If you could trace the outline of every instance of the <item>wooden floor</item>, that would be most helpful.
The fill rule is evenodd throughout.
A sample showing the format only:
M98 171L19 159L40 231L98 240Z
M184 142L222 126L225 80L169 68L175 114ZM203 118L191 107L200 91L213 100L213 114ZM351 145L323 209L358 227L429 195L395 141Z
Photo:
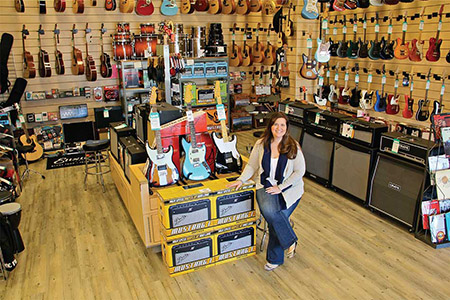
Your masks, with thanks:
M109 176L107 176L107 191L104 195L91 177L88 191L83 190L83 167L73 167L46 171L44 160L31 166L47 175L46 181L35 175L26 183L23 196L18 199L23 209L20 228L27 249L18 258L19 263L6 282L0 279L0 299L286 299L450 299L450 249L435 250L418 240L404 228L367 210L361 205L305 179L305 194L294 214L295 230L299 238L299 249L295 258L287 260L284 265L272 272L264 272L265 252L255 256L173 278L169 277L161 258L161 254L144 247ZM240 134L241 145L252 144L253 138L250 134Z

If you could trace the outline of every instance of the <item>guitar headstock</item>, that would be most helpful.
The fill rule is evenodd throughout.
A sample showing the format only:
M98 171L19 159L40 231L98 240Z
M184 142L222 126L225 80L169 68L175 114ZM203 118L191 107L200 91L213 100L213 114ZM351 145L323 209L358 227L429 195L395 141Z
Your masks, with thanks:
M431 75L431 68L430 68L427 74L427 78L426 76L427 80L428 81Z
M346 26L346 15L344 15L343 18L343 26Z
M404 17L404 22L407 22L408 11L406 10L405 10L403 15Z
M359 63L355 63L355 73L358 74L359 72Z
M324 65L322 64L319 69L318 74L319 72L319 76L323 77L324 73Z
M108 30L104 27L104 23L101 24L101 29L100 30L102 35L106 33L107 31Z
M257 26L257 32L258 34L261 28L261 23L258 23Z
M234 22L232 29L233 34L235 34L235 33L237 29L235 28L237 28L237 24L235 23Z
M220 84L221 84L219 80L217 80L216 82L215 80L215 85L214 92L217 104L219 105L222 104L221 93L221 89Z
M439 13L440 20L442 18L442 14L444 9L444 4L441 5L438 15Z
M25 39L27 38L25 37L29 35L29 32L26 28L25 24L23 24L22 31L21 30L22 34L22 38Z
M423 22L424 16L424 15L426 7L424 6L423 6L420 14L420 18Z
M376 13L375 20L376 20L376 24L378 24L379 19L379 15L377 11Z
M71 31L72 33L72 41L74 39L74 35L78 33L78 29L76 29L76 24L73 24L73 27Z
M54 29L53 33L57 36L59 36L60 32L59 28L58 30L58 26L56 23Z
M349 63L348 61L344 69L346 73L348 73L349 67Z
M152 106L156 104L158 91L157 92L157 87L155 86L153 86L151 90L151 92L149 102L151 106L152 104Z
M445 68L444 71L443 71L441 79L442 79L442 83L443 85L447 76Z
M37 30L38 34L38 38L40 35L44 35L45 33L45 31L44 31L41 23L39 26L38 32Z
M399 67L397 67L395 73L396 80L398 80L399 72Z
M383 64L382 69L382 74L385 75L386 73L385 64Z
M193 98L192 93L192 84L187 84L185 87L185 92L184 99L186 106L190 106Z
M87 22L85 28L85 33L88 34L91 32L91 28L90 30L89 26Z

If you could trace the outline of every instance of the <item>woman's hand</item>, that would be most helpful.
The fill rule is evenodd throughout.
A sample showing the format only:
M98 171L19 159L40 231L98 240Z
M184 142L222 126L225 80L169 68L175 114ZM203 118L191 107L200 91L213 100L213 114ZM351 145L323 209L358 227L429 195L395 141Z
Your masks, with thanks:
M227 187L236 187L236 191L237 190L243 185L243 182L241 180L237 180L227 185Z
M280 194L282 192L278 186L271 186L273 187L266 188L266 192L272 195Z

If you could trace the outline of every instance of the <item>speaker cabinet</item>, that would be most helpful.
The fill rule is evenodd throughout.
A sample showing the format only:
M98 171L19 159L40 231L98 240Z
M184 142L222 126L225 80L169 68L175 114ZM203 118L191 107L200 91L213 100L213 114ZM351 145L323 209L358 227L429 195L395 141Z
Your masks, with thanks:
M418 203L423 186L424 176L424 167L383 153L378 153L374 173L372 179L372 187L369 202L369 206L392 217L393 218L411 227L415 226L415 219Z
M370 189L369 189L374 159L375 159L376 149L362 146L337 137L334 146L334 155L332 173L332 186L353 196L365 202L367 202Z
M288 115L289 123L289 129L288 129L290 134L296 141L300 142L301 137L304 129L304 125L302 124L303 120L297 117L292 116Z
M303 132L301 140L301 144L306 164L306 175L314 179L318 182L326 186L329 186L331 179L331 171L334 148L334 137L332 134L307 126Z

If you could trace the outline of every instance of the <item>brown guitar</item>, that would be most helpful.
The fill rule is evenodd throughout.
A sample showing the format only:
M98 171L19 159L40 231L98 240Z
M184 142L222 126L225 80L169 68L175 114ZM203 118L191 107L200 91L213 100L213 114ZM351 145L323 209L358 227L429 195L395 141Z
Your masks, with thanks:
M195 3L195 0L182 0L181 3L181 7L180 9L182 14L191 14L195 11L194 7Z
M26 51L25 46L25 42L26 36L30 35L29 34L29 32L26 28L24 24L23 26L22 33L23 53L23 76L26 78L35 78L36 74L36 71L33 57L30 52Z
M38 160L43 156L43 152L44 152L42 147L38 142L37 137L34 135L30 136L28 132L23 114L20 107L18 103L14 104L19 115L19 119L21 123L24 133L19 139L20 143L25 146L34 145L34 148L32 152L27 153L23 153L22 156L25 159L29 162L33 162Z
M120 12L125 13L131 13L134 11L135 1L133 0L119 0L119 8Z
M311 80L313 80L317 79L318 75L317 66L317 62L312 54L312 43L311 34L308 34L307 44L308 54L309 55L302 54L302 58L303 62L302 66L300 70L300 74L303 78Z
M85 74L88 81L96 81L97 79L97 71L95 61L92 55L89 54L89 46L88 46L91 42L92 39L91 30L88 26L88 23L86 23L85 35L86 43L86 59L85 57L86 63L86 70ZM88 35L89 33L89 37L88 39Z
M117 5L116 0L106 0L105 3L105 9L108 11L114 11L117 7Z
M58 50L59 39L60 31L57 27L57 24L55 24L54 34L55 44L55 65L56 73L59 75L63 75L65 72L65 68L64 63L63 56L62 52Z
M289 70L289 66L287 56L287 46L285 43L283 46L284 55L284 59L283 59L280 64L280 68L279 75L282 77L289 77L290 72Z
M241 50L239 46L235 43L235 39L236 23L234 23L232 31L232 47L230 53L230 63L229 61L230 66L234 67L238 67L242 65L243 61L243 58Z
M279 21L279 26L277 36L277 40L276 44L277 48L282 48L285 43L286 45L286 36L283 29L283 21L282 23L283 18L282 7L280 9Z
M209 6L208 13L213 14L219 14L222 10L222 0L209 0Z
M42 25L39 26L38 34L39 54L38 61L38 65L39 73L40 77L51 77L51 68L49 56L48 52L42 49L41 44L41 40L40 36L46 33L44 31L42 28Z
M78 30L77 28L76 30L76 26L74 23L72 31L72 64L71 68L74 75L80 75L84 74L84 65L81 51L75 47L75 34L77 34Z
M291 3L289 7L288 14L288 16L286 20L286 36L293 36L294 33L293 22L290 18L291 10L293 8L293 4Z
M251 47L247 44L247 40L248 24L246 24L244 32L242 54L242 60L243 58L242 66L251 66L253 62L252 52L251 51Z
M259 33L261 24L259 22L257 26L256 37L256 41L252 48L253 60L253 62L260 63L262 63L263 62L265 58L264 53L264 47L262 43L262 42L259 41Z
M209 7L209 3L208 0L196 0L195 4L194 6L196 11L207 11Z
M74 14L78 13L80 14L84 13L84 0L73 0L73 4L72 9Z
M249 7L250 7L250 3L249 0L238 0L236 8L236 13L241 15L245 15L249 13L250 12Z
M275 64L276 60L276 52L275 48L270 42L270 33L272 29L271 26L271 24L269 24L267 36L267 43L265 47L264 54L264 58L265 56L263 63L265 65L271 65Z
M101 33L100 37L101 47L101 53L102 53L100 58L101 62L100 72L102 77L107 78L111 77L112 75L112 69L110 56L106 53L104 52L103 37L103 36L106 32L106 28L104 28L104 24L102 23L100 31Z
M231 14L235 13L236 7L236 2L233 0L223 0L222 7L222 13L225 14Z
M262 5L261 0L250 0L250 6L249 8L250 12L260 12L262 8Z
M276 4L274 0L264 0L263 5L263 9L262 7L263 14L268 15L273 15L276 11Z

